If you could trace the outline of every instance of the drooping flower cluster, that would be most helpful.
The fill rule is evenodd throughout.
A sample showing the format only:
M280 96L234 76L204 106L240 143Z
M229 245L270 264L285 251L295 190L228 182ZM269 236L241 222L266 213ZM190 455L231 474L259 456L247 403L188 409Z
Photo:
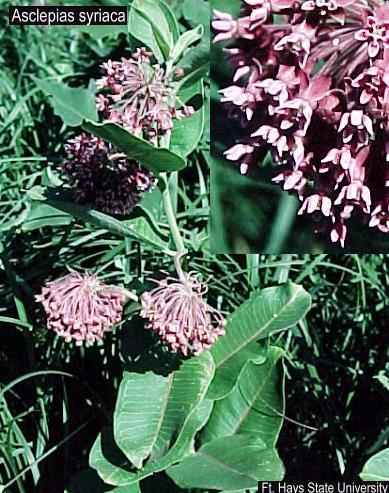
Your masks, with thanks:
M344 245L347 232L347 221L354 215L385 233L389 233L389 6L379 0L242 0L242 15L236 20L226 13L215 12L213 27L217 34L214 41L234 40L234 46L226 50L235 70L233 85L221 91L223 100L231 109L231 116L239 118L247 133L247 137L226 151L227 159L239 162L241 172L246 173L269 149L279 170L273 181L282 184L285 190L294 191L303 203L299 213L315 214L319 220L319 229L329 232L332 241Z
M143 294L141 298L142 306L141 316L148 320L146 327L154 331L163 342L169 347L172 352L179 353L185 356L198 354L211 347L218 337L225 334L225 320L219 311L209 305L204 299L208 287L201 283L194 273L184 273L178 268L179 279L169 277L157 282L158 286L151 291Z
M67 156L63 163L62 168L74 189L75 199L79 203L92 205L103 212L118 215L124 215L129 214L140 200L143 193L151 189L155 183L155 179L149 171L141 166L135 161L129 161L125 155L115 152L111 145L100 138L83 133L69 141L65 147Z
M176 88L174 84L175 71L169 71L157 64L152 64L152 55L144 47L136 51L129 59L123 58L120 62L110 60L102 65L104 76L96 82L100 92L97 97L98 108L105 119L122 125L132 133L153 142L157 143L157 138L169 133L173 127L173 119L188 116L193 112L193 108L184 106L177 110Z
M73 341L78 345L85 343L89 345L101 340L107 331L111 330L113 326L121 321L123 309L127 296L124 290L120 288L103 284L94 275L72 272L62 278L48 283L42 288L41 294L36 296L36 300L42 304L47 316L47 327L54 331L68 342Z

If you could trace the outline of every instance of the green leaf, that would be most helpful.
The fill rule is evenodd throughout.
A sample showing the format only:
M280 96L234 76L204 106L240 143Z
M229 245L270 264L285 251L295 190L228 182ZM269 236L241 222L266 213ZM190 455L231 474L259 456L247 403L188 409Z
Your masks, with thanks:
M36 84L40 89L51 97L54 110L57 115L61 117L65 124L69 126L79 126L84 120L97 121L97 112L94 93L88 89L80 88L72 88L62 83L40 79L33 77Z
M178 171L186 166L186 162L182 157L175 154L167 149L162 148L158 148L146 141L140 138L135 136L119 125L112 123L99 123L85 122L83 126L85 130L98 136L110 142L127 155L128 159L133 159L138 161L156 174L168 171Z
M161 62L168 59L173 45L173 37L170 29L170 25L166 15L166 9L162 8L160 0L134 0L131 6L129 17L129 32L133 37L150 48L158 61Z
M216 374L211 386L208 398L219 399L225 396L232 390L234 383L244 364L239 352L247 348L252 342L266 338L271 335L294 326L307 313L311 305L311 297L302 286L290 282L283 285L264 289L251 295L250 299L245 302L228 318L226 328L226 335L220 338L211 349L216 365ZM232 370L235 374L235 379L232 379Z
M203 86L202 79L197 79L193 84L182 86L178 94L179 102L183 104L185 104L191 99L195 96L201 94L203 90Z
M243 433L259 436L268 447L274 447L283 423L284 405L283 389L284 385L284 378L282 364L280 359L284 353L279 347L269 347L268 356L265 362L259 365L250 361L246 363L239 375L236 385L228 396L216 402L212 415L203 432L201 438L203 444L219 437Z
M187 49L190 46L200 39L204 34L204 29L202 25L200 25L195 28L191 30L184 32L180 37L172 50L170 58L171 58L173 64L177 62L178 60L183 54Z
M187 156L195 150L202 136L204 130L205 114L205 110L206 106L204 101L202 107L192 115L189 117L184 118L175 121L174 127L171 138L170 147L171 151L183 157Z
M77 26L77 30L83 32L87 34L93 38L99 40L106 37L116 37L122 33L128 33L128 25L84 25L82 26Z
M368 460L360 474L361 479L364 481L389 481L389 448L386 448L373 456Z
M173 38L173 42L176 43L178 40L180 36L180 29L178 21L173 11L168 4L161 0L159 0L159 4L164 14L169 25L170 33L171 33Z
M107 484L116 485L126 485L135 483L151 475L164 470L173 464L179 461L185 456L194 452L194 439L196 432L202 428L208 420L212 409L213 402L204 398L198 405L187 417L175 443L165 456L156 461L149 461L142 470L136 473L130 472L124 468L126 463L114 459L110 461L106 454L116 446L112 442L104 443L104 435L99 435L92 448L90 455L90 466L96 469L99 475Z
M195 25L202 24L204 28L209 30L210 20L210 10L208 2L201 0L184 0L183 7L182 11L185 18L191 25Z
M180 488L202 488L236 490L256 487L258 481L282 480L284 473L284 468L275 450L267 448L258 437L249 435L235 435L216 439L201 447L197 453L184 459L180 464L170 467L166 472Z
M22 225L22 231L26 232L35 230L47 226L55 227L69 225L73 220L72 216L67 213L59 211L58 209L46 204L42 202L33 202L32 207Z
M114 435L117 444L129 460L138 468L142 467L143 461L150 456L153 461L163 456L171 446L189 415L199 403L214 373L214 366L212 358L209 353L205 353L198 357L185 361L178 370L165 377L153 373L139 374L126 372L121 383L114 416Z
M222 366L220 371L216 372L214 379L211 384L207 397L213 399L219 399L225 397L233 388L236 383L237 378L245 364L252 361L258 364L262 364L266 361L267 355L267 348L263 345L261 345L256 342L253 342L245 348L241 350L232 358L228 362L228 364Z
M131 237L139 241L148 243L150 245L168 253L171 253L166 244L152 229L145 218L141 217L126 221L121 221L99 211L80 205L55 198L47 198L47 204L67 213L76 218L106 230L122 238Z

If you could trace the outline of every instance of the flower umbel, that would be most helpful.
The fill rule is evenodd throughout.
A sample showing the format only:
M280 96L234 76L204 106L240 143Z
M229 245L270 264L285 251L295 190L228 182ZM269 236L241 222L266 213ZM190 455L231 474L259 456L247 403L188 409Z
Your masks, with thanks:
M229 108L232 116L239 115L247 136L226 152L226 158L238 162L241 172L245 173L262 158L266 150L270 150L274 162L279 169L274 181L281 184L285 190L294 191L302 202L300 214L314 214L319 221L319 230L327 231L332 241L344 245L350 217L354 216L383 232L389 232L389 6L380 0L242 0L242 14L236 21L228 14L216 11L213 26L217 34L214 41L233 40L234 46L226 51L235 70L233 85L222 90L223 100Z
M185 356L198 354L211 347L218 337L224 335L225 320L221 313L206 302L203 298L207 292L207 286L199 281L195 273L184 273L179 266L178 272L179 279L169 277L157 282L158 286L151 291L143 294L141 298L142 307L141 316L148 320L146 327L154 331L163 342L169 347L172 352L179 353Z
M95 275L72 272L56 281L48 282L42 289L41 294L35 297L36 301L42 303L44 309L47 316L47 327L69 342L73 340L80 346L83 342L89 345L102 340L106 332L111 330L113 326L121 321L123 308L128 296L124 289L103 284Z
M174 81L175 73L172 69L169 73L158 64L152 64L152 54L142 47L136 51L129 59L123 58L119 61L108 61L102 65L104 76L96 82L100 91L97 97L98 108L105 119L120 124L136 135L156 143L157 138L169 133L173 127L173 119L190 115L194 109L184 106L179 110Z
M141 199L143 193L151 189L155 183L155 179L151 173L135 161L129 161L123 154L117 153L113 147L100 138L83 133L68 141L65 147L67 156L63 164L63 169L73 187L76 201L83 204L90 204L102 211L110 214L123 215L129 214Z

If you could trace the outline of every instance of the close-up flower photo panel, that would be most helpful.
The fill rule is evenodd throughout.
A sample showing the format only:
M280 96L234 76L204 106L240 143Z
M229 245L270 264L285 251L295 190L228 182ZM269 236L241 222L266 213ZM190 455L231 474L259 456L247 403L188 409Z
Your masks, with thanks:
M214 158L212 227L214 251L227 253L262 252L266 253L299 252L312 253L387 252L389 227L389 119L389 6L378 0L291 1L285 0L213 0L212 92L212 141Z
M389 6L379 0L0 0L0 493L389 493Z

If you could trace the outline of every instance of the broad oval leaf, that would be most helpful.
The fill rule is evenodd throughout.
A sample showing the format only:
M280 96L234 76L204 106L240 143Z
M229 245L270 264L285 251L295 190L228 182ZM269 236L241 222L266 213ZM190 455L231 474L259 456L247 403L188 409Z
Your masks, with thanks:
M201 447L197 453L187 457L180 464L170 467L166 472L180 488L194 488L236 490L256 487L258 481L272 481L281 480L284 475L284 467L275 450L267 447L257 436L245 435L235 435L216 439Z
M290 282L283 285L264 289L258 292L253 293L250 298L234 311L227 321L226 335L220 338L211 349L216 365L216 374L211 386L208 397L214 399L220 399L230 392L244 364L243 358L239 355L240 351L246 349L254 341L265 338L275 333L292 327L307 313L311 305L311 297L302 286ZM232 369L235 374L235 379L231 378Z
M101 123L85 122L82 127L87 131L110 142L123 152L129 159L133 159L138 161L156 174L168 171L177 171L186 167L186 160L165 148L158 148L146 141L132 134L122 127L113 123Z
M165 1L161 0L159 0L159 5L163 12L168 23L170 32L172 36L173 40L173 45L177 42L180 36L180 27L177 19L172 9Z
M192 153L196 148L201 138L204 131L205 113L205 103L203 103L202 107L191 116L175 121L174 128L171 136L170 149L173 152L183 157L185 157Z
M182 8L183 15L188 22L193 26L194 25L203 24L204 28L209 30L210 24L210 15L211 13L208 4L207 0L184 0Z
M389 447L372 456L366 463L360 475L360 476L363 481L389 481Z
M71 126L80 126L84 120L88 120L95 122L98 118L95 99L95 95L91 90L83 88L72 88L60 82L38 79L34 77L34 81L38 87L52 98L52 103L55 113L60 116L66 125Z
M209 353L204 353L198 357L185 361L178 370L165 377L150 372L145 374L125 373L120 386L114 417L114 435L117 444L129 460L138 468L142 467L143 461L150 456L153 461L163 456L171 446L185 423L188 415L194 410L204 396L214 372L214 363Z
M164 470L179 461L187 455L194 452L194 438L198 430L202 429L209 418L213 404L210 400L204 399L198 405L187 417L175 443L169 451L161 458L155 461L150 461L139 472L133 473L124 468L129 465L128 461L120 463L120 460L110 460L105 452L108 448L114 449L116 444L104 443L104 435L99 435L94 444L91 451L89 460L90 466L97 470L98 474L107 484L116 485L127 485L136 483L151 475Z
M202 444L219 437L243 433L259 436L268 447L274 447L283 423L284 405L284 375L281 358L284 354L283 350L277 347L270 347L266 361L260 365L249 360L244 366L232 391L223 399L216 402L212 415L201 436Z
M207 397L213 399L220 399L224 397L232 390L243 367L250 361L256 362L258 364L262 364L266 361L267 355L267 349L265 345L262 345L256 342L252 342L245 348L239 351L227 364L222 366L220 371L217 372L211 384Z
M168 59L173 45L173 36L171 30L171 24L166 16L166 9L161 6L162 2L159 0L134 0L130 9L128 25L129 33L136 39L150 48L158 61L161 62Z
M180 37L174 47L171 53L171 63L175 64L184 53L187 49L190 46L200 39L204 34L204 29L202 25L200 25L195 28L191 30L184 32Z

